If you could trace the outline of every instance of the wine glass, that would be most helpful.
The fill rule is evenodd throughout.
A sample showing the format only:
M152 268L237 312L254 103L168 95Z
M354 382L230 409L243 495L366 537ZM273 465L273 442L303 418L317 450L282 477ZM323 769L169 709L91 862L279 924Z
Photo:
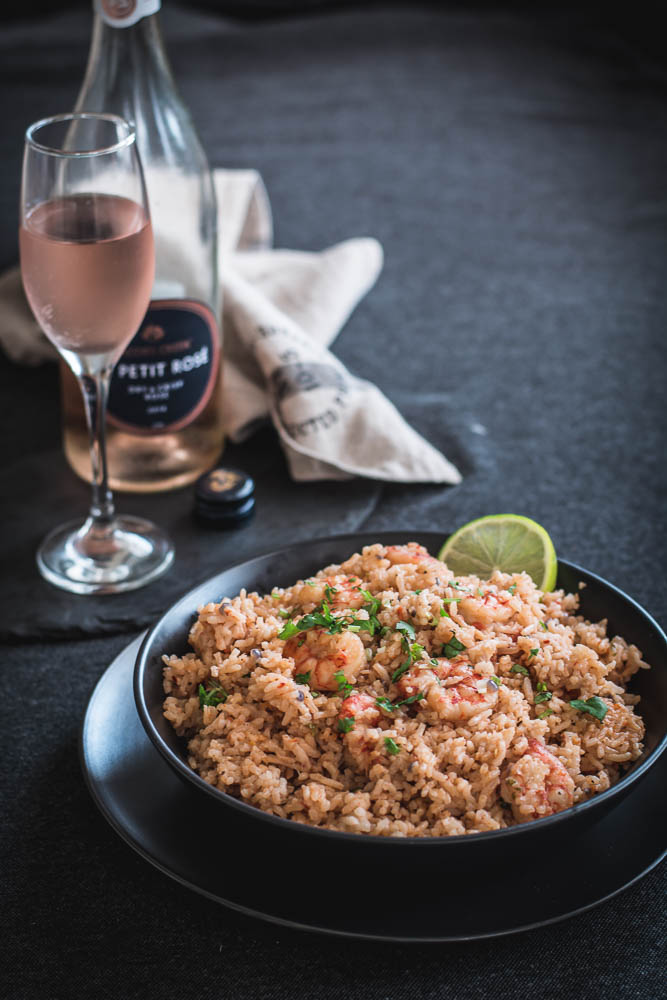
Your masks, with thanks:
M154 244L145 186L133 128L118 115L85 113L61 114L38 121L26 130L22 179L19 236L22 279L27 298L41 328L73 370L82 391L89 430L92 477L92 501L88 519L59 526L46 537L36 555L41 575L58 587L80 594L120 592L140 587L164 573L173 560L173 547L167 536L147 519L116 515L108 484L105 442L106 401L113 367L138 329L149 303L154 275Z

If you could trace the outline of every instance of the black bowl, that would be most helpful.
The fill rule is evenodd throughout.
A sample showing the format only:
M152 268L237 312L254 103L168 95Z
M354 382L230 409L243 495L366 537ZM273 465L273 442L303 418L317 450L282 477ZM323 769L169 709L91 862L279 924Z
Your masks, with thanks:
M593 823L622 800L667 748L667 638L653 618L628 596L601 578L573 564L560 560L557 585L569 592L577 591L580 580L587 585L581 592L581 611L589 620L609 619L609 633L621 635L638 646L653 669L639 672L631 681L630 689L641 696L640 710L646 727L645 750L618 783L605 792L556 815L502 830L453 837L392 838L332 831L276 817L210 786L188 766L186 746L163 716L162 655L188 651L187 637L199 606L246 590L267 593L277 586L287 586L332 563L341 562L363 546L375 543L402 544L413 539L437 553L445 536L431 532L376 532L336 536L331 538L302 542L231 567L193 589L171 607L146 635L137 658L134 675L134 696L141 721L154 746L179 776L226 808L239 810L263 824L273 840L282 835L307 837L324 845L334 837L338 847L380 846L385 850L412 850L416 844L433 849L448 849L448 861L464 852L467 857L507 857L523 850L529 836L531 849L537 842L546 847L550 839L568 836L577 828Z

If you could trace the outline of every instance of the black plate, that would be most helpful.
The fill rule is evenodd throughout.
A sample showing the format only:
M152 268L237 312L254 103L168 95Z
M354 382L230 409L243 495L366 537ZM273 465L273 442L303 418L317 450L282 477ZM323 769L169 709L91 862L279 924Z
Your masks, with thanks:
M575 838L555 843L547 856L529 847L518 864L487 863L463 868L438 862L431 852L416 852L408 867L389 868L367 851L356 858L343 855L338 841L292 837L237 810L226 809L179 778L153 747L140 723L132 696L132 674L140 640L136 640L115 659L97 684L87 707L81 734L81 757L84 776L95 802L114 829L138 853L181 884L234 909L281 924L336 935L409 942L454 941L502 935L561 920L609 899L651 870L663 857L667 819L667 759L664 755L626 799ZM350 894L331 889L362 884L368 905L350 904ZM211 864L212 844L227 863Z
M237 594L242 588L266 593L276 586L287 586L327 565L339 562L370 543L401 544L414 539L436 554L446 535L432 532L368 532L303 542L231 567L193 589L167 611L146 636L135 668L134 689L138 711L150 740L178 775L227 812L239 812L265 828L264 836L288 835L301 840L337 841L341 848L381 856L386 864L413 862L416 854L437 855L438 864L496 863L500 857L509 861L528 849L550 849L552 844L594 822L633 789L667 746L667 638L654 620L632 599L593 573L560 559L557 586L576 592L581 581L587 584L581 593L581 612L593 621L608 617L610 634L619 634L639 646L653 670L640 672L632 679L631 690L642 696L641 711L646 726L645 751L623 779L606 792L551 817L499 831L464 836L429 838L391 838L345 833L317 828L272 816L207 784L188 766L186 746L163 716L162 653L187 652L187 636L199 605Z

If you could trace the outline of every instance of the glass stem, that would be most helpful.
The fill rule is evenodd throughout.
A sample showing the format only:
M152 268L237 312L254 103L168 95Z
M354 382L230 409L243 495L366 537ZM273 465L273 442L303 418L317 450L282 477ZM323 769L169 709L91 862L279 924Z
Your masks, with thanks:
M114 522L115 512L112 494L108 485L108 478L105 435L107 399L111 373L111 369L105 369L98 373L81 375L79 379L83 396L89 433L90 454L92 475L92 500L89 515L92 529L102 534L108 533Z

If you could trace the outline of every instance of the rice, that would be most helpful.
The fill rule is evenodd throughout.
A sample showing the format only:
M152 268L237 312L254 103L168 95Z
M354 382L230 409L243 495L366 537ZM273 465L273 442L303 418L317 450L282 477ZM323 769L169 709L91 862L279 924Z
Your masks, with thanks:
M625 686L637 669L648 668L639 649L618 636L607 637L607 622L591 623L578 616L578 595L540 592L527 575L495 573L486 581L473 576L453 578L447 566L414 542L404 546L373 545L291 587L263 595L244 592L201 607L189 637L190 654L164 656L164 715L187 742L189 765L211 786L279 817L346 832L394 836L440 836L495 830L552 814L608 789L643 751L644 725Z

